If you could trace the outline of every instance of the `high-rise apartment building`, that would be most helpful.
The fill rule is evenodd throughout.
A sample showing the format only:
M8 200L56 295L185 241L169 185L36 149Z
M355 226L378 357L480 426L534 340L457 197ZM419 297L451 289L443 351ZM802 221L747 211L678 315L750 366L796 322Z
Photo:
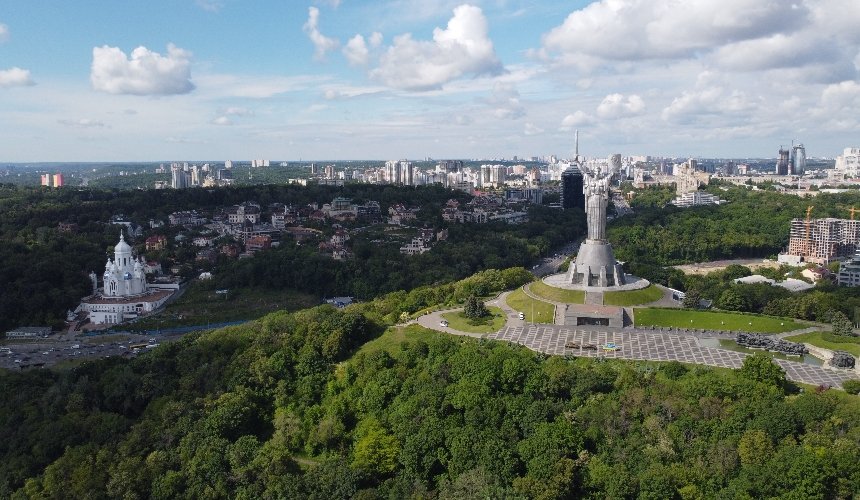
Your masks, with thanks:
M561 189L560 202L563 209L579 208L585 210L585 201L583 180L583 176L580 170L576 164L573 164L561 174Z
M842 155L836 157L835 167L835 171L844 176L850 178L860 177L860 148L845 148Z
M799 144L792 147L791 163L791 175L803 175L806 168L806 153L803 144Z
M779 157L777 162L775 171L776 175L783 175L781 176L789 175L789 171L790 157L791 152L787 149L783 149L780 145L779 153Z

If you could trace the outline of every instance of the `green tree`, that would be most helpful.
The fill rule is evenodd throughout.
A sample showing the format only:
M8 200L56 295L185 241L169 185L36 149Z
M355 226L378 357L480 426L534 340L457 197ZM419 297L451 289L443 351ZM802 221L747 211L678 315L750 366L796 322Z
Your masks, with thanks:
M833 334L843 336L853 336L853 326L850 320L843 312L837 310L832 312L830 321Z
M846 393L851 394L860 394L860 381L856 380L847 380L842 383L842 386Z
M740 375L748 379L774 386L780 387L785 381L785 374L782 368L773 362L769 355L762 353L756 353L746 357L740 370Z
M398 464L397 459L400 449L400 445L397 439L386 431L374 418L361 423L359 430L360 436L354 444L352 466L357 469L377 475L388 475L394 472Z
M686 290L685 296L682 302L682 306L686 308L690 308L695 309L699 307L699 303L701 299L701 295L698 289L693 288Z
M731 288L730 288L723 291L719 298L717 305L722 309L733 311L743 311L747 310L747 304L745 298L737 291Z
M483 301L481 301L473 294L467 298L464 310L464 314L467 318L474 319L480 319L490 314Z

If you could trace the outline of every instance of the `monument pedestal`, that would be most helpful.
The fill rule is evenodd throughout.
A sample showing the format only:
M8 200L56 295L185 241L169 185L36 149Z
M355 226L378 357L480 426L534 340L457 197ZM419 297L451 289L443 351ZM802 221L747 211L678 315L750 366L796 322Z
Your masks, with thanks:
M588 287L613 287L625 284L625 275L621 265L615 259L611 245L605 240L586 239L581 245L575 262L571 264L567 274L567 282L571 284L580 285Z

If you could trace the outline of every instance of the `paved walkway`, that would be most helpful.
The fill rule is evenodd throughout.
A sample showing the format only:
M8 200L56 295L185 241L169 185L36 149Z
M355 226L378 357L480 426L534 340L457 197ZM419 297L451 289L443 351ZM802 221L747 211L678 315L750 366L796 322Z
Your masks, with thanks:
M530 349L547 354L613 358L630 360L675 361L736 369L741 367L748 354L700 345L699 338L711 337L710 333L686 334L654 333L631 329L620 330L583 328L552 325L527 324L507 326L499 332L485 336L490 339L507 341L523 345ZM774 361L784 369L789 380L807 384L840 387L843 381L858 378L854 372L821 367L790 361L775 359ZM605 351L599 347L612 342L621 347L618 351ZM590 349L585 346L596 346L598 349ZM577 347L566 347L575 343Z
M604 295L602 292L598 292L586 291L584 303L591 305L603 305L604 299Z

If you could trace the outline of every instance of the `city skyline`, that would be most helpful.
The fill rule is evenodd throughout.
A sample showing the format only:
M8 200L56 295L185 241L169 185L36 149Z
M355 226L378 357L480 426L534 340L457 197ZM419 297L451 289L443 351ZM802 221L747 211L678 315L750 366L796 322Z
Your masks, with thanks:
M718 157L773 157L793 140L806 144L808 155L833 157L856 143L860 112L860 3L844 0L795 3L731 0L727 2L686 2L681 10L670 0L629 0L577 1L564 4L518 0L461 2L320 0L305 2L255 2L253 7L231 0L153 1L136 7L105 2L74 3L9 0L0 10L0 106L5 110L0 132L0 161L148 161L169 159L222 158L350 159L357 158L476 158L573 154L573 130L579 127L585 154L604 157L610 153Z

